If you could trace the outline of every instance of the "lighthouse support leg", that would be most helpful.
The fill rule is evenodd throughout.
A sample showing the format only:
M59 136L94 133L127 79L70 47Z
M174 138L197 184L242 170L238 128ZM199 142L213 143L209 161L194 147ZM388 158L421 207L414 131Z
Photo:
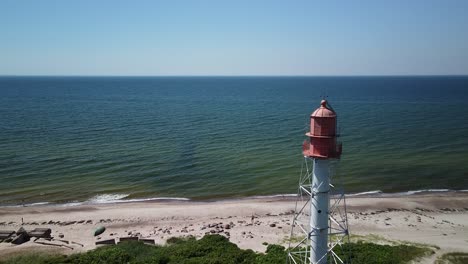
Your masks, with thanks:
M310 228L310 244L311 248L310 253L310 262L313 264L327 264L328 238L328 221L329 199L330 186L329 171L329 160L314 159L314 163L312 177L312 186Z

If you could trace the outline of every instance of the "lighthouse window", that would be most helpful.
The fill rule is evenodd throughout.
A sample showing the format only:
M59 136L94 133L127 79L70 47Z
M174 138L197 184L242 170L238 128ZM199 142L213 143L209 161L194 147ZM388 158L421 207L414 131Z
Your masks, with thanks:
M318 210L319 215L322 211L320 210Z

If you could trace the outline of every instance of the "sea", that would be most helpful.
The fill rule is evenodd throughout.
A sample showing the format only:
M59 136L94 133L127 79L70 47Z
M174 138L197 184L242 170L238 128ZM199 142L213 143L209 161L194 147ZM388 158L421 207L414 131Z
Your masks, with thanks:
M0 206L68 205L155 200L180 200L203 201L270 196L287 196L296 194L303 161L302 147L309 124L310 115L326 98L337 113L343 152L341 159L335 162L332 181L350 195L369 194L411 194L423 192L462 192L468 189L468 76L340 77L32 77L0 76Z

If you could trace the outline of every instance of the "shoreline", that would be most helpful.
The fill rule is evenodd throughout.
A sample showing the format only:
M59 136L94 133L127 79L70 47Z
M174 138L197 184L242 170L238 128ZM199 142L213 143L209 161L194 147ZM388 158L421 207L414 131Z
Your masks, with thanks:
M96 248L95 241L126 237L139 237L153 240L158 244L164 244L169 237L192 236L199 238L208 233L218 233L227 237L241 248L262 252L267 248L263 243L287 245L291 229L291 222L295 206L295 197L266 197L210 201L156 201L68 206L52 206L0 207L0 230L17 230L21 227L30 230L37 228L51 228L53 236L83 244L83 247L74 245L72 249L37 244L32 241L17 246L7 243L0 243L0 256L6 257L25 252L45 251L50 253L71 254ZM439 194L421 194L398 197L346 197L350 235L357 237L377 236L389 241L409 241L413 243L431 244L437 247L436 254L458 251L468 252L468 193ZM105 226L107 230L96 239L92 234L98 226Z
M70 207L90 205L90 206L104 204L125 204L132 203L163 202L192 202L196 203L201 202L209 202L236 201L262 199L271 199L280 198L285 199L290 198L296 200L297 194L290 193L288 194L254 195L253 196L237 197L223 197L203 198L199 199L195 198L177 197L158 197L140 198L124 199L131 195L113 194L99 194L85 201L75 201L62 203L50 202L38 202L21 204L5 205L0 204L0 208L38 207L42 206L61 207ZM380 198L403 197L416 197L424 195L437 195L441 196L468 195L468 190L434 189L421 189L401 192L387 193L377 190L368 191L353 193L345 193L346 198ZM105 197L110 195L111 199L96 199L99 197ZM111 198L114 196L120 197L122 198Z

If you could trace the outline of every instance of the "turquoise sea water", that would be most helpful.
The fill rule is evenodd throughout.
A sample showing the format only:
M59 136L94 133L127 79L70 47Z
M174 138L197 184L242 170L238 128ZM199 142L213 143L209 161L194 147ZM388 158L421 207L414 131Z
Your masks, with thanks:
M0 205L48 202L52 203L103 202L118 199L136 199L170 197L200 199L295 193L302 162L301 147L308 124L309 114L318 107L322 96L326 96L338 114L343 152L334 180L341 182L349 193L377 190L390 193L426 189L440 189L463 190L468 188L468 77L0 77Z

